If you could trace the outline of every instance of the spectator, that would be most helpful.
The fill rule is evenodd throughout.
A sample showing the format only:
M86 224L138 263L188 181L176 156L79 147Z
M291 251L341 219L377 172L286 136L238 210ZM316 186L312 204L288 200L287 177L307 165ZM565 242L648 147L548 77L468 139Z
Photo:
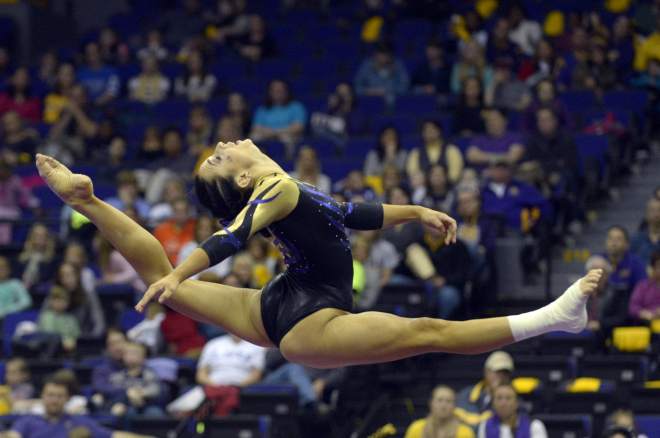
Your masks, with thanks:
M414 90L426 94L448 94L451 71L448 64L445 60L443 50L441 44L431 40L427 45L425 51L425 59L417 67L414 71L412 77L412 85Z
M508 11L509 33L509 39L516 45L519 52L526 56L533 56L538 43L540 42L543 35L541 27L537 22L527 18L523 9L520 5L513 4Z
M578 180L580 172L578 152L577 147L571 135L566 130L560 130L558 119L551 108L541 108L536 112L537 124L537 131L529 138L520 169L528 175L527 182L537 186L552 202L556 217L556 222L560 228L557 234L563 233L570 223L574 231L579 225L578 221L584 218L584 207L583 196L585 192Z
M37 285L42 284L51 279L55 271L56 256L55 251L56 244L55 239L46 226L40 223L36 223L31 228L26 239L22 250L18 257L18 272L21 272L21 278L23 283L28 290Z
M646 205L645 219L645 223L632 239L631 250L640 260L646 266L649 262L653 253L660 250L660 199L654 197L649 199Z
M12 223L3 221L11 221L18 220L21 216L21 209L25 209L29 208L36 209L40 204L40 200L33 196L29 188L21 180L17 175L13 175L13 166L9 165L6 160L0 157L0 245L9 245L12 241Z
M179 47L190 39L202 33L204 26L204 21L202 18L202 3L198 0L185 0L180 3L179 7L171 10L162 16L158 23L158 27L167 38L166 43L171 46Z
M100 285L119 285L127 284L131 285L136 292L140 292L146 290L146 286L135 270L130 264L118 251L114 249L108 241L99 234L97 234L94 243L95 248L97 252L97 260L101 275L99 282Z
M382 176L385 166L391 165L400 171L404 171L407 157L407 152L401 145L399 133L396 128L392 126L388 126L381 130L378 136L378 143L375 148L369 151L365 160L364 171L365 175L370 176Z
M383 193L386 194L390 191L397 188L402 187L404 183L403 174L395 165L391 164L387 164L383 167L382 178L382 185Z
M205 107L201 106L196 106L191 109L189 116L188 127L186 138L186 142L188 145L189 149L188 153L197 157L205 148L214 143L212 139L213 133L213 127L211 119Z
M72 394L64 407L64 412L71 415L83 415L88 413L87 406L87 398L80 394L80 388L76 376L72 370L67 368L62 368L52 373L52 378L66 385L69 389L69 394ZM42 399L33 399L18 408L22 409L19 413L27 413L35 415L45 415L45 407Z
M256 143L266 140L279 140L287 146L287 156L292 156L295 142L300 139L304 131L307 114L304 106L292 97L287 83L282 80L277 79L270 82L268 89L268 96L265 103L256 110L252 124L250 136Z
M105 200L107 203L119 210L123 210L127 207L132 206L136 209L139 217L148 217L151 205L140 196L138 182L137 178L134 173L129 170L125 170L118 173L114 183L117 185L117 196L114 196Z
M163 342L163 338L160 326L166 316L164 307L156 302L148 303L145 313L144 319L130 329L127 333L128 339L136 343L144 345L152 354L157 354L162 350Z
M650 261L651 270L649 278L642 280L636 284L629 305L629 315L634 318L645 321L650 321L654 319L660 319L660 251L657 251L652 254Z
M87 96L84 88L80 85L75 85L72 89L69 97L57 121L51 128L49 134L49 141L46 145L45 152L59 158L66 163L71 163L76 159L86 158L88 155L86 141L93 139L98 133L99 125L90 117Z
M519 77L524 80L530 88L536 86L542 81L547 80L554 84L554 82L559 76L565 65L565 60L561 57L557 56L553 47L549 40L543 39L537 43L534 58L523 60L519 72Z
M0 256L0 320L2 320L6 315L24 310L30 307L32 303L31 297L20 280L11 277L11 266L8 258L4 256Z
M484 365L484 372L483 379L474 385L463 388L458 394L456 400L456 408L454 412L458 419L473 427L477 427L478 424L490 418L493 415L491 409L495 391L497 387L503 384L509 384L511 381L511 376L514 370L514 363L512 357L507 353L503 351L495 351L488 356Z
M462 47L459 60L453 64L450 82L450 88L453 94L461 94L464 81L469 77L476 77L480 82L482 89L488 89L492 80L493 73L484 56L482 48L476 41L469 41Z
M530 418L524 413L519 411L519 405L517 393L510 383L506 383L498 386L494 389L492 402L494 415L487 420L483 421L479 426L478 433L478 438L495 438L509 436L528 436L531 438L547 438L548 436L545 426L540 420Z
M224 119L228 119L232 121L239 133L239 138L243 138L247 136L250 130L251 124L251 116L248 102L242 94L235 92L228 94L227 105L227 112L223 118Z
M421 135L424 145L420 148L414 148L409 154L406 167L407 172L409 176L418 171L428 172L432 166L438 164L443 166L447 171L449 180L451 184L457 182L461 175L464 165L462 154L458 148L445 140L441 127L436 121L428 120L422 124Z
M613 63L616 70L619 81L626 82L630 77L632 73L632 67L634 56L634 43L635 37L632 31L632 26L630 17L623 15L619 15L614 22L612 29L612 37L610 47L606 57Z
M579 85L586 85L586 78L588 74L589 48L589 35L586 29L578 26L573 29L570 38L570 49L564 57L565 63L557 78L558 84L562 91L568 88L575 89Z
M358 308L365 310L371 309L376 303L383 287L388 284L394 270L399 265L399 256L395 247L389 242L382 237L380 231L374 230L360 232L358 238L360 243L355 243L363 253L361 263L363 264L365 277L365 286L359 297L357 304ZM354 254L358 253L354 249Z
M95 392L91 399L92 403L98 407L105 403L102 394L107 394L111 392L113 388L111 377L114 373L119 372L123 366L122 362L126 340L126 335L120 330L111 326L107 332L105 338L105 351L103 356L98 363L92 370L92 390Z
M508 58L503 58L496 61L494 75L489 88L486 89L485 99L486 105L499 107L506 110L521 111L525 109L531 102L531 93L527 85L522 81L513 76L513 61Z
M245 13L246 1L242 0L218 0L216 11L208 12L205 17L208 23L206 35L210 40L219 45L224 45L244 36L248 33L250 24L250 17Z
M519 52L509 36L510 26L508 19L504 17L497 18L492 29L489 34L486 46L486 60L491 63L510 62L512 67L517 63Z
M123 368L110 375L110 380L112 391L103 395L110 409L111 414L117 416L134 416L140 414L148 416L162 416L162 411L158 404L161 393L161 383L156 373L145 365L147 354L147 348L142 344L130 341L124 344L122 360Z
M252 62L258 62L264 59L272 57L276 53L275 42L267 32L266 23L262 17L258 15L253 15L249 17L247 34L239 38L236 38L235 45L237 51L242 57Z
M74 66L69 63L62 63L58 68L55 82L51 90L45 97L44 102L43 121L48 124L54 124L60 117L61 112L65 109L68 99L76 82L75 71Z
M303 182L310 184L325 193L330 193L331 189L331 181L329 177L322 173L321 166L315 150L310 146L302 146L299 150L295 165L295 170L290 173L291 176Z
M145 57L141 63L141 73L129 81L128 86L130 98L146 104L154 104L163 101L167 96L169 92L171 84L169 79L160 72L156 58L152 57Z
M428 172L428 178L423 197L420 204L437 211L448 212L452 211L455 200L455 195L448 180L446 168L440 164L436 164L431 166Z
M325 111L320 111L313 113L310 119L310 127L315 136L329 139L334 142L339 146L343 146L350 129L350 115L353 111L356 105L356 101L353 88L348 82L340 82L329 96Z
M49 88L54 85L59 61L58 56L54 50L49 50L42 54L39 60L39 64L35 72L36 83L40 85L40 87Z
M189 56L186 62L187 71L184 75L176 78L174 90L177 95L185 97L191 102L206 102L213 96L217 83L215 75L206 71L203 55L200 51L193 51Z
M629 437L636 438L647 438L647 436L637 432L637 428L635 423L635 419L633 411L629 409L624 408L622 409L617 409L608 416L605 424L607 431L605 436L608 438L619 438L623 437L625 438ZM612 432L621 433L622 435L616 435ZM619 428L618 432L615 430Z
M397 95L405 93L409 87L409 78L408 73L403 63L394 57L392 50L386 45L379 45L372 56L364 61L361 65L355 77L355 90L358 95L377 96L381 96L391 103Z
M150 125L145 129L140 149L138 152L138 160L140 164L147 166L163 157L162 140L162 136L158 126Z
M60 286L53 286L45 303L44 309L40 312L38 322L39 331L48 334L57 335L56 339L66 353L72 353L75 349L77 341L81 334L80 327L76 318L70 311L71 298L69 292ZM58 350L56 344L51 347L47 347L51 358Z
M468 163L478 168L483 169L487 164L491 164L495 161L504 161L514 166L524 155L525 149L518 134L507 131L507 119L503 110L499 109L490 109L486 114L486 135L482 135L477 137L472 140L471 144L467 150L466 157Z
M94 337L98 337L102 336L105 330L105 319L98 296L94 289L86 289L82 283L80 269L71 263L63 262L56 271L54 284L64 289L69 295L70 304L69 311L74 314L83 333L87 336Z
M182 246L177 257L177 265L181 263L203 242L212 235L219 230L216 220L210 216L204 215L197 216L197 221L195 225L194 240L193 240ZM231 256L218 264L210 267L206 270L197 275L190 277L196 279L200 278L206 281L218 281L230 273L232 261Z
M0 114L10 111L15 111L22 119L34 123L41 121L41 103L39 98L33 94L30 85L30 78L28 69L25 67L21 67L15 70L9 82L5 92L0 92Z
M185 184L180 178L173 177L165 182L161 198L158 202L149 209L148 221L151 227L155 227L164 221L171 218L173 213L172 205L175 200L187 196Z
M11 71L12 64L12 60L8 49L4 47L0 47L0 82L4 82L9 76L9 72Z
M426 418L417 420L410 424L406 431L404 438L420 438L444 436L450 438L474 438L475 434L469 426L462 424L454 414L454 410L456 406L456 395L453 389L444 385L439 385L434 388L429 403L429 413Z
M554 82L548 79L543 79L536 86L536 92L534 99L524 112L523 123L523 130L528 131L533 131L536 127L537 118L536 120L537 111L542 108L546 108L551 109L562 126L566 129L572 127L573 124L563 103L557 97Z
M339 184L339 191L347 201L358 202L371 202L376 200L376 195L372 188L371 188L365 184L365 177L361 170L356 169L349 172L349 174Z
M266 350L230 334L213 339L206 344L197 364L196 381L198 385L190 391L168 405L167 411L171 413L192 411L198 407L205 398L204 387L225 387L240 388L256 383L261 379L265 363ZM238 403L236 391L228 388L227 394L231 401L227 401L229 411Z
M6 434L8 438L70 438L69 430L79 427L84 427L93 438L140 438L144 436L126 432L113 432L101 426L94 420L86 416L70 415L65 412L65 406L71 395L69 391L69 385L60 379L50 378L45 383L42 390L41 397L45 410L44 415L32 415L19 417L13 424L10 431Z
M0 137L0 159L11 165L27 164L33 162L35 150L39 141L39 135L35 130L25 125L19 116L17 112L12 110L5 113L2 117L2 137Z
M255 288L255 280L253 267L254 261L251 255L246 250L237 254L233 257L233 261L231 275L235 276L238 281L240 288Z
M166 342L169 354L196 359L200 354L204 345L205 341L196 322L190 318L182 314L166 308L166 315L161 324L161 331L165 342Z
M624 227L616 225L610 227L607 232L604 256L612 266L613 270L607 279L616 293L629 297L635 285L646 278L645 266L639 258L630 251L630 245L628 232Z
M462 137L469 137L473 135L483 133L485 129L482 115L484 108L483 95L481 82L476 76L469 76L464 79L457 105L454 111L454 130Z
M90 293L89 291L94 291L96 284L96 276L91 267L89 267L87 251L85 247L80 242L74 241L70 241L64 249L63 262L71 264L79 270L81 275L80 282L83 288Z
M97 168L97 177L102 181L109 183L114 182L115 176L133 166L132 160L129 157L129 152L126 139L122 136L116 135L106 144L101 146L100 150L95 153L93 163Z
M156 28L148 30L146 37L146 45L137 51L137 57L140 61L151 56L160 62L167 60L169 55L167 47L163 43L161 31Z
M31 377L29 368L25 359L18 357L8 359L5 363L4 370L4 384L8 391L10 406L14 412L17 407L31 399L35 392L34 386L31 382ZM8 414L8 411L3 414Z
M112 101L118 96L120 88L120 80L115 69L104 65L101 56L99 45L95 42L88 42L85 47L85 56L86 66L78 70L78 79L85 89L93 104L102 106Z
M173 214L172 218L167 220L155 228L154 235L163 246L170 262L174 265L176 264L178 255L182 247L194 239L195 219L191 217L191 208L186 198L180 198L172 203Z
M652 59L660 60L660 15L656 13L655 22L656 20L655 31L649 35L640 43L635 46L634 67L636 71L642 71L646 69L649 61Z

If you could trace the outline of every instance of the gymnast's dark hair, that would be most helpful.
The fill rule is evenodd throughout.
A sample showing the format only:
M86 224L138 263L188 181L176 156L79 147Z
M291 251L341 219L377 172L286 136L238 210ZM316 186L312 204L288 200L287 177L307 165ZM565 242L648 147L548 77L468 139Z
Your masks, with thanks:
M212 215L218 219L224 226L231 222L246 205L251 195L251 191L241 191L234 183L227 179L219 177L210 182L205 180L198 176L195 176L195 189L196 195L201 205L210 211Z

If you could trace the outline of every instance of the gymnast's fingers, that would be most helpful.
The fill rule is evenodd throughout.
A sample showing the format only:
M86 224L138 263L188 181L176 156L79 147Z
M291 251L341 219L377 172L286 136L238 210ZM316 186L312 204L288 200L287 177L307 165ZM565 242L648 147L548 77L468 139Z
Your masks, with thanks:
M456 221L452 218L448 216L447 224L447 228L446 239L445 243L448 244L454 243L456 242L457 232L457 225Z
M147 290L139 302L136 304L135 309L140 312L143 312L145 307L151 300L155 298L157 294L161 292L162 287L159 285L151 285Z
M158 299L158 302L162 304L166 302L172 295L173 291L170 288L166 287L163 292Z

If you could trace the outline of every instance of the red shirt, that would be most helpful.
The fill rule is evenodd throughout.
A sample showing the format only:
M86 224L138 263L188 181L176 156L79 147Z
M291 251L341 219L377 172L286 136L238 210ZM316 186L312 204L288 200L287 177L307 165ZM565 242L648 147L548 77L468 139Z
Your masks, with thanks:
M158 239L164 248L168 258L173 265L176 265L179 252L183 246L194 239L195 219L189 219L183 227L179 227L173 220L168 220L157 226L154 232L155 237Z
M39 98L35 97L30 97L20 103L6 93L0 93L0 115L13 110L17 112L22 119L35 123L41 122L41 104Z
M201 350L205 344L205 339L201 334L195 321L182 314L174 311L168 310L165 318L161 324L161 331L166 342L175 345L176 355L185 355L188 351Z

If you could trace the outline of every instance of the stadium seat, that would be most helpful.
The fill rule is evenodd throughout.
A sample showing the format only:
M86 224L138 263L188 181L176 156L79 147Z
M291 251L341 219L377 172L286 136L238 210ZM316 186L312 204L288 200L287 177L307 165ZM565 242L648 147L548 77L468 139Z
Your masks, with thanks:
M660 415L635 415L635 421L637 428L637 432L645 434L649 438L660 438ZM658 400L656 399L656 405Z
M580 357L588 353L593 351L596 345L596 339L591 331L586 330L576 334L561 332L555 332L547 334L539 339L539 349L544 354L569 354L576 357Z
M618 351L625 352L635 352L640 353L648 351L650 349L651 339L651 331L649 327L644 326L642 327L614 327L612 334L612 344Z
M159 418L134 416L129 419L130 430L138 434L158 437L183 436L193 436L194 432L194 420L190 419L179 420L170 418Z
M297 412L298 404L298 391L296 387L291 385L272 385L256 384L241 389L240 396L240 412L254 414L277 416L288 416L293 415Z
M630 355L591 356L591 355L580 359L578 363L578 376L596 377L602 379L609 379L626 383L646 381L649 366L648 358L644 356Z
M516 377L535 377L544 382L556 385L565 380L573 378L575 374L576 365L574 360L569 356L552 356L541 355L537 356L516 356L514 361L515 365L515 373Z
M609 108L621 110L628 110L640 115L645 110L648 103L648 99L649 93L642 90L617 90L615 91L610 91L603 94L603 103L606 108Z
M38 317L38 310L27 310L29 311L18 312L6 315L2 322L2 328L3 350L5 357L10 357L12 352L12 339L17 326L24 321L36 322Z
M631 390L630 405L634 412L644 414L656 414L660 415L660 389L656 388L647 388L643 386L636 386Z
M404 285L394 285L388 284L382 289L377 301L375 304L375 308L402 316L411 317L420 317L428 314L430 303L428 292L423 284Z
M137 311L131 308L130 308L123 311L120 317L120 327L122 331L126 332L135 326L139 323L144 320L144 314Z
M568 91L559 95L559 99L565 106L567 111L572 112L583 112L592 109L596 103L596 97L594 93L590 91Z
M271 438L271 418L268 416L244 415L233 415L223 418L212 418L202 423L202 427L196 425L196 431L204 431L200 436L211 438L232 438L241 437L264 438Z
M593 421L591 415L551 414L540 414L532 416L543 422L548 433L548 438L584 438L592 436L592 425Z

